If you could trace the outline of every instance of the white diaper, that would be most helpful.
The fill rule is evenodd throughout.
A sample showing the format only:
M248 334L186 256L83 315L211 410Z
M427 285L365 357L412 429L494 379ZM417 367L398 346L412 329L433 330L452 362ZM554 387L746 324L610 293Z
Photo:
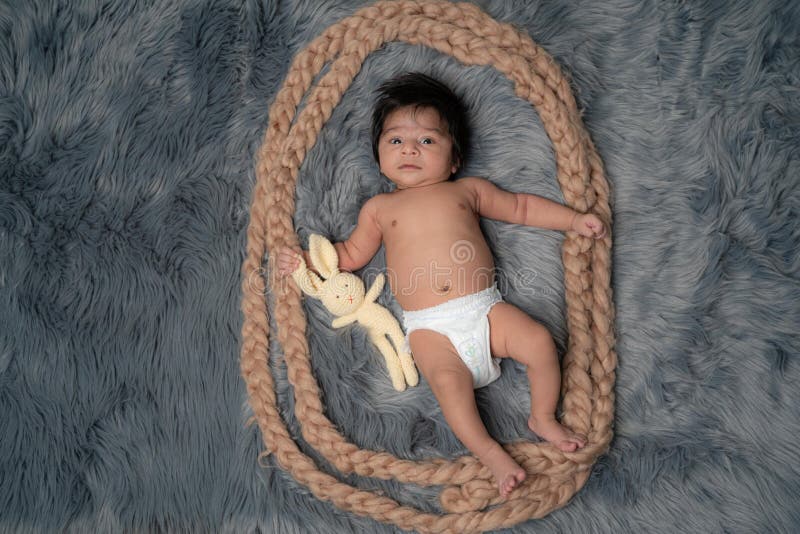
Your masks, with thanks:
M495 285L477 293L454 299L435 306L419 310L403 312L403 322L406 333L405 344L408 351L408 336L415 330L423 329L431 330L446 336L450 341L461 358L473 375L474 388L479 388L487 385L500 377L499 359L491 357L489 331L488 312L495 303L502 302L502 297Z

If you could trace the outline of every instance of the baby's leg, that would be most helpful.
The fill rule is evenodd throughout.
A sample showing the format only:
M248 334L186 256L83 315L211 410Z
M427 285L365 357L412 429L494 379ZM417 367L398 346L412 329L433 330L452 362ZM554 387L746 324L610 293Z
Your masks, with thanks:
M561 386L560 365L556 348L551 335L544 326L535 321L522 311L507 303L497 303L489 312L491 350L495 357L510 357L526 366L531 392L531 414L528 422L529 426L536 434L555 445L561 450L571 452L586 445L586 437L572 431L558 422L555 417Z
M413 356L421 373L425 377L438 401L447 422L460 441L486 466L491 470L498 484L499 493L506 497L526 476L525 472L488 433L480 417L475 400L472 374L460 358L447 337L429 330L415 330L409 337Z

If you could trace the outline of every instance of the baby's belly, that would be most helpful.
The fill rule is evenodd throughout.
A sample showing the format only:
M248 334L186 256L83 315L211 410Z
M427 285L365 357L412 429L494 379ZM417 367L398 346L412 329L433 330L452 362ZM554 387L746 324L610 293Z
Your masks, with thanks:
M417 310L430 307L459 297L476 293L494 284L494 265L491 253L487 245L475 246L456 242L445 255L424 254L395 258L387 249L387 277L395 298L404 310Z

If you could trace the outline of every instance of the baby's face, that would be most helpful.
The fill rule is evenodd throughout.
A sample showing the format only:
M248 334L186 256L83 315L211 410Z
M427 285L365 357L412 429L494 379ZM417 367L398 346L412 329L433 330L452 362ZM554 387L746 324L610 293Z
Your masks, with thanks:
M401 189L425 186L445 181L458 169L452 159L452 141L446 125L434 108L403 107L396 110L387 115L379 141L378 149L381 172Z

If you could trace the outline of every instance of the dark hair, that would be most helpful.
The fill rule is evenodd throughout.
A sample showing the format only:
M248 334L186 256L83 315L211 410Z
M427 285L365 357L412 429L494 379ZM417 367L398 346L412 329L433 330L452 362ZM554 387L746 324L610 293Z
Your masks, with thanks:
M452 160L458 168L462 167L466 158L469 142L469 133L466 110L462 102L447 86L424 74L412 72L403 74L387 81L380 86L377 101L373 112L371 134L373 152L375 160L379 162L378 144L386 117L395 110L408 106L422 108L429 107L435 109L446 124L452 141Z

